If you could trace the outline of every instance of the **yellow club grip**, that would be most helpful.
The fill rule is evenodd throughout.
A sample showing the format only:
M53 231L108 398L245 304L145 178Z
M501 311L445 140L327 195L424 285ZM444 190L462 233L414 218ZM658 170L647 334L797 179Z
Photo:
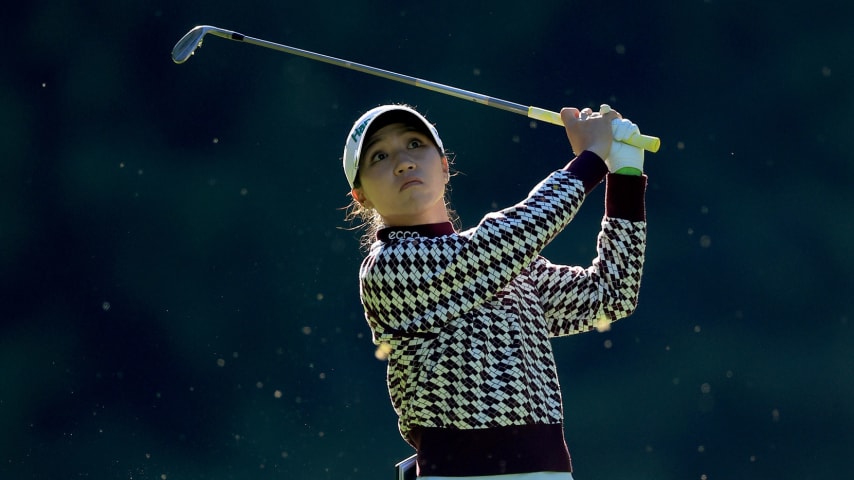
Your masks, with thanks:
M622 142L645 150L654 153L658 151L660 147L660 138L641 134L635 134ZM528 117L532 119L538 120L560 126L564 125L559 113L531 106L528 109Z

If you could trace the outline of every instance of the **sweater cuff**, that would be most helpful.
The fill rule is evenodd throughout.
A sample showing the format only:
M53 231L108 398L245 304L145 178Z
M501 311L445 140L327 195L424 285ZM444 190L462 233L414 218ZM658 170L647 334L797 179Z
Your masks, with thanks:
M585 150L569 163L564 169L569 172L574 176L582 181L585 189L585 193L588 194L603 180L608 172L605 162L595 153Z
M605 199L606 205L606 216L613 218L619 218L631 221L645 221L645 192L647 184L647 175L638 176L614 174L607 174Z

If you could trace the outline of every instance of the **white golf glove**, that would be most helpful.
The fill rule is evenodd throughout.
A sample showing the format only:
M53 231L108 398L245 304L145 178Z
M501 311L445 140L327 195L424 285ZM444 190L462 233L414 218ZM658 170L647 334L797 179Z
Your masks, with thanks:
M611 173L622 173L639 175L643 172L644 152L642 148L632 146L621 142L640 132L637 125L626 119L618 119L612 121L612 131L614 139L609 155L605 162L608 168ZM625 168L622 172L619 171Z

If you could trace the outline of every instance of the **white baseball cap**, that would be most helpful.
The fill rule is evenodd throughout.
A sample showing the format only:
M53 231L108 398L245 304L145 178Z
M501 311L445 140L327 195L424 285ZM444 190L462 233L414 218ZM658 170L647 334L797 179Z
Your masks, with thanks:
M350 186L354 189L360 162L360 157L364 139L368 137L378 128L400 121L415 120L414 126L419 127L423 126L430 135L440 152L444 151L441 140L435 127L420 113L406 105L382 105L368 111L355 122L345 144L343 156L343 167ZM375 124L376 120L390 112L395 112L403 116L393 115L394 121L385 121Z

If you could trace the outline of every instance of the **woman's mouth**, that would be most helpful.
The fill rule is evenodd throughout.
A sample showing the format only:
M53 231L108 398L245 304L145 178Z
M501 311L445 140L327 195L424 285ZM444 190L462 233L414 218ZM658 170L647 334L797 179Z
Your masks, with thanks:
M405 181L399 190L402 191L406 189L424 183L419 179L415 178Z

